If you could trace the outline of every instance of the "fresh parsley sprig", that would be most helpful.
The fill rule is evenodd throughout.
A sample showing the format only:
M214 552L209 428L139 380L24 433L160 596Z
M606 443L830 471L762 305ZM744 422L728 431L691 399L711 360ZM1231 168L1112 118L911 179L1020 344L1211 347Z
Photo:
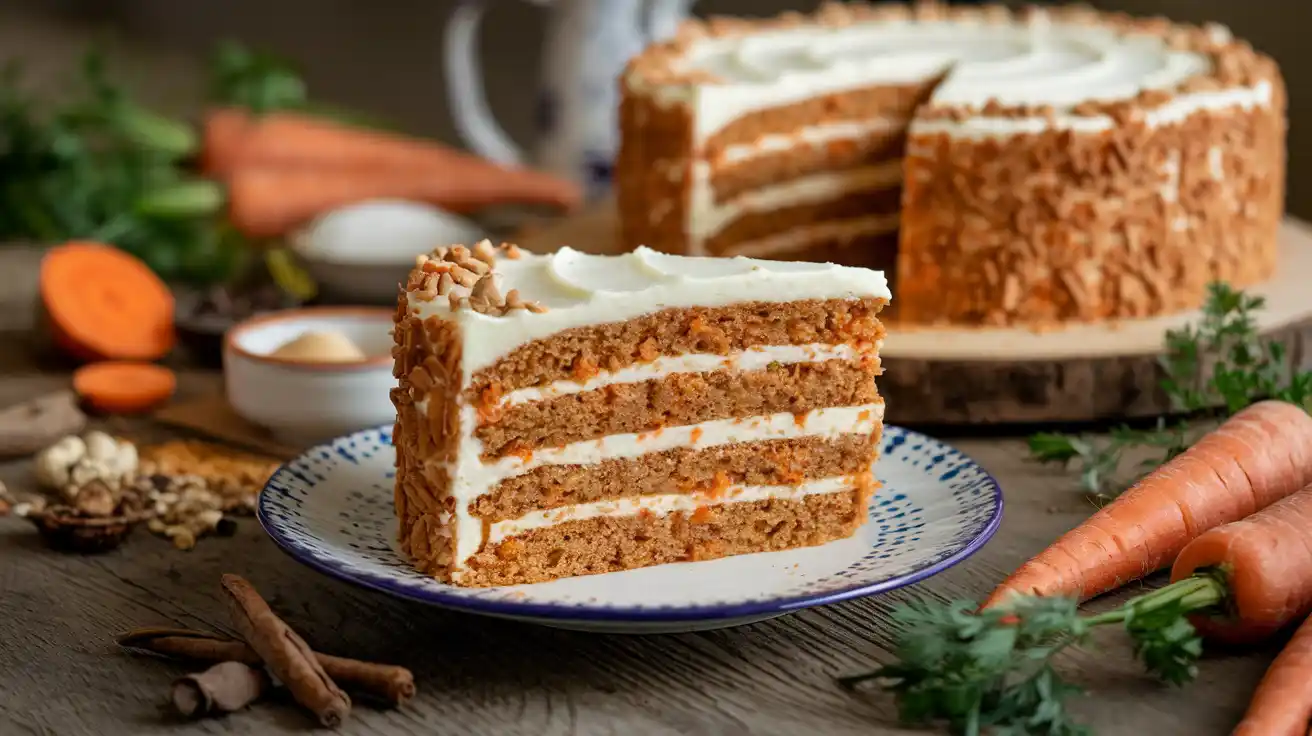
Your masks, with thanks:
M1181 685L1195 678L1203 643L1186 615L1196 611L1220 610L1226 594L1223 579L1201 574L1134 598L1116 609L1097 615L1080 615L1075 599L1059 597L1019 597L1007 606L977 612L974 602L960 601L946 604L916 603L900 606L893 614L898 626L897 661L872 672L839 679L849 689L870 681L895 694L901 720L910 724L945 723L954 734L1036 734L1070 736L1089 733L1086 727L1076 722L1065 706L1067 698L1082 691L1062 678L1053 665L1058 653L1085 642L1094 628L1118 624L1130 638L1136 655L1148 671L1166 683Z
M1261 399L1278 398L1308 408L1312 395L1312 372L1291 373L1283 343L1261 339L1254 315L1266 306L1263 297L1250 295L1219 282L1211 284L1199 322L1165 333L1165 354L1158 360L1164 375L1161 385L1176 412L1206 419L1224 418ZM1170 421L1162 417L1153 428L1137 429L1124 426L1115 429L1106 437L1043 432L1029 437L1029 452L1036 461L1076 467L1082 489L1101 501L1111 500L1130 485L1120 472L1127 452L1146 452L1149 456L1136 467L1138 476L1182 453L1207 427L1186 420Z

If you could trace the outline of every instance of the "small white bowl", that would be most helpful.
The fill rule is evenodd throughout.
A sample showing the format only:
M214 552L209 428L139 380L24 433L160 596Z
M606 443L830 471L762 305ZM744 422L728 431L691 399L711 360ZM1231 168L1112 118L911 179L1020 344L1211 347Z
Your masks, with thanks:
M395 304L398 283L404 282L418 254L426 253L439 246L455 244L472 245L485 236L483 230L467 219L428 204L402 200L370 200L338 209L317 218L289 237L289 245L326 299L361 304Z
M238 415L271 431L280 441L295 445L311 445L365 428L393 422L395 414L388 392L394 387L391 331L394 309L360 307L313 307L284 311L251 318L232 327L225 336L223 358L227 400ZM315 362L292 360L271 355L278 347L308 331L336 331L346 336L368 356L365 360L346 362Z

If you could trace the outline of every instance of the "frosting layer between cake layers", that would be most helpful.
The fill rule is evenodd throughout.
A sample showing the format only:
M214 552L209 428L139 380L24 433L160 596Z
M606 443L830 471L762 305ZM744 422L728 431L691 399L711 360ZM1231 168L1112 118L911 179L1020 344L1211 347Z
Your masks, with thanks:
M1284 89L1276 65L1217 26L1196 27L1069 7L1014 12L1001 6L949 9L934 3L877 6L829 3L813 15L788 14L769 20L716 19L690 22L674 40L653 45L631 62L622 79L621 142L616 175L622 242L678 253L831 260L889 270L897 292L896 318L904 321L1002 324L1144 316L1198 306L1211 278L1247 285L1273 272L1284 179ZM1208 176L1207 158L1220 158L1222 176ZM1091 215L1078 211L1091 197L1101 200Z
M536 309L469 308L481 287L462 289L445 280L448 294L431 293L423 284L449 275L446 264L419 266L397 312L397 508L403 544L425 570L464 585L522 582L682 559L815 543L852 533L863 520L884 406L874 387L882 329L875 315L890 296L882 273L840 266L750 260L682 258L643 249L618 257L589 256L566 248L550 256L498 257L484 282ZM651 528L587 547L575 537L618 524ZM732 519L761 521L756 529L728 540L705 535ZM762 520L787 515L787 529Z

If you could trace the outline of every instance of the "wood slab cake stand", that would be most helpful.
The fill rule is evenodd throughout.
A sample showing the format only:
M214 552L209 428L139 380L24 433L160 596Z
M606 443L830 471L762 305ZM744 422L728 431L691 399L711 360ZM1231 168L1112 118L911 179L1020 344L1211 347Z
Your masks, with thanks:
M1201 313L1192 311L1166 317L1074 326L1044 333L1018 328L901 329L891 324L882 352L885 372L878 385L888 401L888 421L904 425L935 425L1092 422L1153 417L1169 413L1170 405L1159 386L1161 374L1157 363L1166 330L1197 321ZM1275 279L1245 291L1266 298L1266 307L1256 317L1263 335L1286 343L1291 363L1298 368L1312 367L1312 356L1307 348L1312 337L1312 225L1288 218L1281 229L1281 262ZM589 211L526 230L517 242L532 252L549 252L565 244L581 251L602 254L621 253L614 205L608 201Z

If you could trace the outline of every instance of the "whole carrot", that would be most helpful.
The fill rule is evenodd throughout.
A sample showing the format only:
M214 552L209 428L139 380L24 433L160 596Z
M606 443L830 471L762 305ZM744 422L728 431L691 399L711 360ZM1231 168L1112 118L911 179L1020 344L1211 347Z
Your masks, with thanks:
M243 110L235 108L219 108L206 112L201 131L202 137L200 159L201 172L209 176L221 177L232 169L244 138L252 123L251 115Z
M876 671L842 679L848 685L879 678L898 694L900 711L914 720L944 719L955 725L977 723L1008 727L1040 718L1066 719L1060 694L1070 691L1050 668L1054 654L1085 639L1092 627L1121 624L1133 640L1135 653L1150 671L1168 682L1181 683L1194 677L1203 637L1229 642L1253 642L1267 637L1312 614L1312 489L1312 484L1246 518L1210 529L1186 545L1172 569L1172 583L1101 614L1080 616L1073 598L1017 595L975 614L968 603L913 609L898 614L903 627L898 647L899 661ZM1252 734L1306 733L1312 700L1312 634L1302 633L1303 642L1284 659L1302 662L1301 683L1288 667L1273 676L1286 712L1253 704L1266 718L1300 720L1301 731L1251 730ZM966 691L974 694L973 699L960 699Z
M567 206L572 200L572 194L562 191L555 182L484 166L466 168L452 166L442 171L425 171L420 169L359 171L247 167L233 172L229 177L227 191L229 217L234 226L251 237L278 236L322 213L344 206L372 199L402 199L426 202L457 213L466 213L490 205L531 202Z
M1019 568L990 595L983 608L994 607L1013 595L1066 596L1087 600L1165 567L1194 539L1213 527L1244 518L1312 483L1312 418L1300 407L1281 401L1262 401L1240 411L1185 452L1149 474L1120 497L1103 508Z
M1309 723L1312 718L1312 617L1303 623L1273 662L1259 683L1243 719L1232 732L1232 736L1305 736L1310 732Z
M572 182L532 169L503 167L441 143L334 122L304 114L283 111L254 118L243 111L220 109L208 113L203 138L206 148L202 158L208 175L227 180L245 169L295 168L300 169L347 169L360 176L368 172L390 171L400 178L402 171L413 172L415 181L422 175L447 183L449 188L457 191L464 185L477 191L471 197L472 206L482 205L491 192L494 202L521 201L572 209L581 202L581 190ZM460 200L443 193L443 197L459 205Z

